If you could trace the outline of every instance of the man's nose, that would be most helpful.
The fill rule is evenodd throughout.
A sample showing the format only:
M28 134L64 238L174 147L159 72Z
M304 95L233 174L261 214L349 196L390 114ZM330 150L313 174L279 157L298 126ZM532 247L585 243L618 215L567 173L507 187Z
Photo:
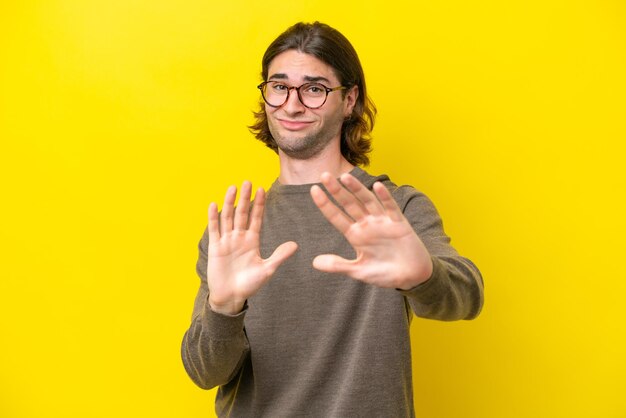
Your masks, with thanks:
M303 112L307 109L300 100L297 89L296 87L291 87L289 93L288 97L286 101L282 106L284 110L288 113L297 113Z

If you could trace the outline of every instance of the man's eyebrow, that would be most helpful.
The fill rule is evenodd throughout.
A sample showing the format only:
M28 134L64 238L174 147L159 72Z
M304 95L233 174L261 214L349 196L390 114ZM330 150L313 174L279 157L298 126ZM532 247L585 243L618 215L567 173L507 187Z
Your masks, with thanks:
M268 77L268 80L276 79L283 80L288 79L288 77L286 74L282 73L277 73Z
M330 80L322 76L304 76L303 79L307 82L323 82L330 83ZM268 80L287 80L290 78L284 73L276 73L268 77Z
M304 79L305 81L310 82L319 82L324 81L322 82L330 83L330 79L329 81L327 78L320 76L305 76Z

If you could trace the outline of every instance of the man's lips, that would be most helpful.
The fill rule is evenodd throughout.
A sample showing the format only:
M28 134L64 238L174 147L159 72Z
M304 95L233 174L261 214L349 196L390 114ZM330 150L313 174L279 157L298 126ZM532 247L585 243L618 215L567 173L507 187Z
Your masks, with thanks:
M308 121L293 120L279 119L279 123L286 129L295 131L303 129L309 126L312 122Z

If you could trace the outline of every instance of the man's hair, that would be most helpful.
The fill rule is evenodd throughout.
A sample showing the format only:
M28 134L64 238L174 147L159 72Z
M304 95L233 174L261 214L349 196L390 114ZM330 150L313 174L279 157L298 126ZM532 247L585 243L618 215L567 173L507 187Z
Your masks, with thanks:
M342 91L343 97L349 89L356 85L358 89L358 96L352 113L343 123L341 133L341 154L353 165L369 165L369 159L368 154L371 150L371 139L370 134L375 123L376 108L367 95L364 73L356 51L347 39L337 30L325 24L318 22L310 24L301 22L290 27L277 38L267 49L262 60L262 79L267 80L269 67L273 59L280 54L289 50L296 50L313 56L332 67L341 85L349 88ZM254 113L257 122L249 127L250 131L261 141L278 153L278 147L270 132L266 115L264 101L260 99L260 111Z

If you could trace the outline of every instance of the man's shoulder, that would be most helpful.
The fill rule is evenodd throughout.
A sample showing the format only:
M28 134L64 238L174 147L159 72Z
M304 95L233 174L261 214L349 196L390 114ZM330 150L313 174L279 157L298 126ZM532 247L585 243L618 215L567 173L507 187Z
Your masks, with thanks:
M413 186L408 184L403 184L399 185L390 179L390 177L386 174L380 174L374 175L359 167L355 167L352 174L359 179L367 188L371 190L374 183L376 182L380 182L387 187L396 201L402 206L401 203L405 203L414 198L426 197L425 195Z
M384 174L374 175L371 174L367 171L360 167L356 166L350 173L362 183L366 187L371 190L375 182L380 182L384 184L389 187L390 186L397 187L390 179L388 175Z

